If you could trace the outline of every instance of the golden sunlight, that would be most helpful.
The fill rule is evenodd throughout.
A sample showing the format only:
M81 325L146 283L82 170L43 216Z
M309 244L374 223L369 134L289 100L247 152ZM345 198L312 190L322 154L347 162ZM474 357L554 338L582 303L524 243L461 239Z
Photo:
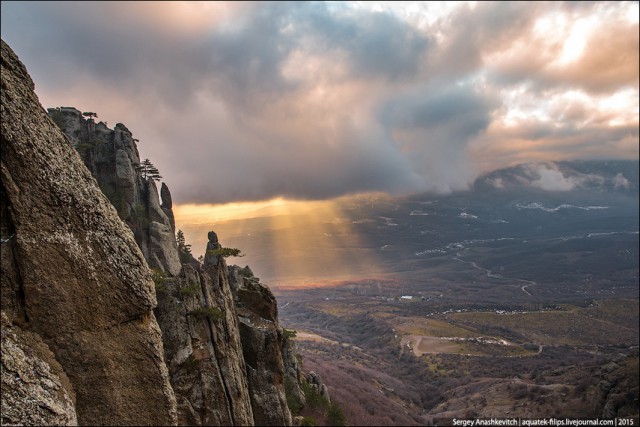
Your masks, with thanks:
M212 230L216 232L222 245L226 247L236 247L245 254L245 258L230 258L229 264L250 265L256 275L269 285L303 286L325 284L334 281L372 278L384 272L376 256L378 249L359 236L352 221L344 211L349 202L349 198L320 201L300 201L278 198L260 202L243 202L218 205L207 204L174 205L176 227L184 232L187 242L192 245L194 255L198 256L204 252L207 240L207 232Z

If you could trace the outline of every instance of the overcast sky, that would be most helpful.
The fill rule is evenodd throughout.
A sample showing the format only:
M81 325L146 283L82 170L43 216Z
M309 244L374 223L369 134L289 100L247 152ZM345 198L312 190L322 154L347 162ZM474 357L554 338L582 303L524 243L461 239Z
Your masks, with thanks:
M95 112L112 127L122 121L139 141L140 155L156 164L178 203L213 203L276 198L319 199L367 191L385 191L395 194L423 191L445 192L465 188L480 172L534 160L638 158L638 111L639 15L637 2L470 3L356 2L341 3L141 2L2 2L2 37L26 65L44 107L67 106Z

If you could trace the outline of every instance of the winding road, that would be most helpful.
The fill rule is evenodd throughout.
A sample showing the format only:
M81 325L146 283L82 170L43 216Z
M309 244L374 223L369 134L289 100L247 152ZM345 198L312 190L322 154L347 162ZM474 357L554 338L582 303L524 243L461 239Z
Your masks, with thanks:
M472 261L466 261L461 258L463 253L466 249L466 248L457 252L453 259L457 261L462 263L469 264L476 269L482 271L487 277L495 279L499 279L516 281L526 283L520 289L529 296L533 296L527 289L527 287L537 285L537 282L523 279L508 277L493 273L492 270L479 266L476 262Z

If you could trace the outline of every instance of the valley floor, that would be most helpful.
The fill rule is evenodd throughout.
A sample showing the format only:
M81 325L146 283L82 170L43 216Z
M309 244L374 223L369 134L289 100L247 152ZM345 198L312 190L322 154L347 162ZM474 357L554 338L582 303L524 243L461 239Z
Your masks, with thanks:
M451 302L444 304L433 298L407 298L406 288L395 295L378 286L348 286L301 290L277 291L283 325L298 332L296 341L305 369L318 372L330 389L331 395L342 406L349 425L413 425L438 424L454 418L501 417L540 418L544 417L591 418L638 417L638 325L639 315L637 299L590 300L556 305L497 304L493 307Z

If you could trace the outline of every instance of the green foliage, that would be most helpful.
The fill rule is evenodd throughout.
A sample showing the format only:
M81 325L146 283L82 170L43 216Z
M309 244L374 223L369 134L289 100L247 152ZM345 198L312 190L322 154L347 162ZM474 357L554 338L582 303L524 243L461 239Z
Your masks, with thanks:
M157 293L168 293L169 289L166 284L167 277L165 272L161 270L157 269L152 269L152 280L154 281L155 287Z
M217 249L211 250L208 251L208 254L215 256L220 256L224 258L232 256L233 257L242 257L244 256L239 249L235 248L228 248L222 247Z
M346 419L340 407L332 402L327 410L327 420L329 425L336 426L346 426Z
M165 283L167 279L166 274L167 273L159 269L153 269L152 272L152 279L156 285L160 285Z
M285 339L291 339L296 337L297 336L297 332L294 330L283 329L283 334Z
M191 262L192 261L192 257L191 255L184 252L179 252L179 258L181 263L183 264L187 264Z
M181 289L180 288L180 293L183 297L192 296L196 295L200 290L201 288L199 284L198 283L194 283Z
M322 418L323 416L327 418L328 425L343 426L346 424L346 419L341 408L334 402L330 402L326 397L320 395L317 387L313 386L306 381L302 381L301 386L306 402L305 411L308 410Z
M176 237L176 241L179 249L180 248L186 247L188 246L189 247L192 245L187 245L186 242L184 235L184 234L180 228L177 232Z
M223 318L223 312L219 308L213 307L202 307L191 311L188 313L198 319L208 319L213 321L217 321Z
M61 111L60 108L50 108L52 109L48 109L48 111L49 115L56 125L61 129L63 129L64 125L64 116Z
M303 357L300 353L296 353L295 356L296 360L297 360L299 365L302 365Z
M86 159L95 147L100 146L107 143L101 138L93 138L86 142L81 142L75 147L83 159Z
M95 118L93 117L98 118L98 115L96 113L92 112L83 112L82 115L89 118L90 119Z
M297 399L293 392L295 386L293 381L290 376L285 376L284 382L285 388L285 394L288 408L294 416L298 415L303 408L303 404Z
M329 404L328 400L320 394L316 387L314 387L306 381L302 381L301 387L306 399L306 405L309 409L313 410L318 409L326 409Z
M305 416L307 417L303 417L303 418L300 425L303 426L315 426L317 425L317 421L316 420L313 416Z
M177 230L176 240L179 252L179 255L181 263L190 263L193 257L191 250L191 245L187 244L182 230Z

